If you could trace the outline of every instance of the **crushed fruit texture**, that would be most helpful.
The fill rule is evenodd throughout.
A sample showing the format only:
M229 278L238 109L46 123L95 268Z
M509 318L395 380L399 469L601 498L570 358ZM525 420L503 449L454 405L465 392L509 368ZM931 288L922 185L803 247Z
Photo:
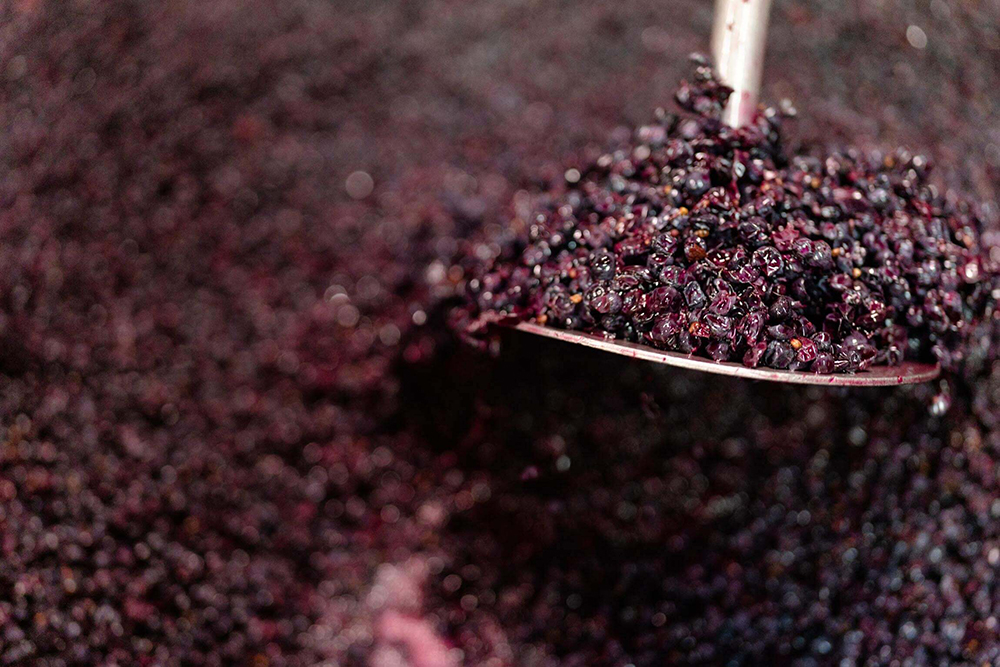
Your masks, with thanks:
M772 108L757 114L751 125L735 130L719 120L731 90L720 83L703 57L695 56L695 76L675 93L681 115L659 112L657 122L637 129L632 140L580 169L568 170L562 183L539 195L534 211L514 223L521 232L489 267L469 282L472 320L459 319L459 326L475 333L496 319L533 320L549 326L588 332L749 366L831 373L863 371L873 364L898 365L905 359L940 362L946 370L958 366L970 324L984 315L990 298L996 299L996 267L980 238L984 226L974 204L943 193L928 180L929 159L903 151L867 155L854 150L790 154L782 148L781 113Z
M564 3L186 0L81 2L18 0L0 7L0 497L0 665L7 667L348 667L766 665L979 665L1000 663L1000 370L996 321L979 320L947 393L938 382L890 390L795 388L657 367L530 336L513 336L498 358L456 343L445 314L464 295L470 269L454 256L488 259L508 221L493 214L585 160L562 160L638 121L667 98L709 30L712 4L697 0ZM764 92L769 100L795 93L797 137L865 145L911 145L935 156L943 183L990 203L998 193L1000 72L993 60L1000 5L938 2L910 4L774 3ZM924 26L926 49L906 46L905 23ZM982 238L995 245L1000 223L993 205Z

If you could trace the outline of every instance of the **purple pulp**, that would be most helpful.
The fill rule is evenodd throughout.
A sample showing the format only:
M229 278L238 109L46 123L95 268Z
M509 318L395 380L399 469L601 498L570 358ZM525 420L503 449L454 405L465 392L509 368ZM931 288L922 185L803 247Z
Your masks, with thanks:
M851 373L879 364L897 365L905 359L937 362L952 369L963 359L962 345L972 322L984 316L997 271L979 237L983 226L974 204L940 192L928 179L929 160L905 151L866 155L854 150L791 154L782 149L781 120L794 111L762 110L749 127L733 129L718 119L731 90L720 83L704 60L696 57L695 76L675 93L682 114L658 112L656 123L636 129L632 141L604 154L581 169L568 169L563 180L540 195L530 216L512 221L518 233L487 269L469 282L470 306L460 325L473 334L497 319L532 320L548 326L589 332L723 361L821 373Z

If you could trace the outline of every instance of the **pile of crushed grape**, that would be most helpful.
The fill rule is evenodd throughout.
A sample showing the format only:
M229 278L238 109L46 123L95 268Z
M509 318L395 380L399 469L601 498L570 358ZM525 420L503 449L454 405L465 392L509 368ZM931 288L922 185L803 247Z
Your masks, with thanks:
M533 336L512 336L498 359L457 343L445 318L475 274L460 255L486 259L508 221L493 214L511 200L527 221L527 192L571 166L562 158L654 107L688 70L685 57L709 25L711 2L558 3L452 2L399 3L302 0L61 3L8 2L0 28L0 553L0 665L13 667L180 666L315 667L665 665L979 665L1000 663L1000 322L985 316L973 326L948 410L927 410L940 382L890 389L795 387L655 367ZM910 144L937 156L943 182L990 202L1000 178L995 109L1000 108L1000 71L991 60L1000 5L938 1L907 6L905 19L926 29L926 50L908 46L899 5L871 2L855 13L835 3L776 3L767 76L770 98L792 89L801 113L794 134L844 143ZM999 210L984 203L982 245L998 245Z
M762 111L748 128L734 129L719 120L731 89L720 83L705 59L695 55L695 74L674 95L682 114L658 113L657 123L637 129L632 140L580 169L566 170L564 181L538 196L533 215L513 221L520 232L488 269L469 282L472 318L461 320L466 331L476 332L497 319L532 320L547 326L577 330L745 365L828 373L852 373L876 364L897 365L904 360L937 361L951 369L963 359L962 344L971 322L981 317L997 276L980 239L982 223L974 204L946 195L928 181L929 159L903 151L868 156L853 150L790 155L782 146L780 125L793 109Z

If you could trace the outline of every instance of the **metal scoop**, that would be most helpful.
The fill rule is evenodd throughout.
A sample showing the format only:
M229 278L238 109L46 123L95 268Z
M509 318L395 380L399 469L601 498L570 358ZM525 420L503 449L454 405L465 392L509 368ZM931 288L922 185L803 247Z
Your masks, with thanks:
M905 362L896 366L877 366L852 374L819 374L803 371L791 371L766 368L750 368L737 363L721 362L685 354L665 351L646 346L589 334L546 327L534 323L524 322L514 326L517 330L634 358L704 372L766 381L829 386L890 386L927 382L939 376L941 366L927 363ZM712 51L720 78L733 89L724 116L725 122L734 127L745 125L752 120L757 107L770 0L717 0L712 38Z

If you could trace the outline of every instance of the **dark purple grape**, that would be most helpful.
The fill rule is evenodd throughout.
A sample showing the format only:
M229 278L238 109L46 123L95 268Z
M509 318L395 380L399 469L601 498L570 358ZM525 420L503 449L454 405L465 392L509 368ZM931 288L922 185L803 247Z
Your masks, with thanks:
M812 371L819 374L829 374L834 372L835 368L834 359L831 354L824 352L817 353L817 355L811 367Z
M615 276L616 260L614 255L609 251L603 248L594 252L590 258L589 265L592 275L595 280L609 280Z
M727 338L732 331L732 320L728 317L711 313L704 316L703 321L709 328L712 335L717 338Z
M693 152L689 143L681 139L672 139L667 142L665 150L665 158L670 162L677 164L683 164L692 157Z
M800 259L806 259L814 253L815 246L812 240L803 237L796 240L792 245L791 252Z
M646 302L649 310L653 313L658 313L674 311L680 303L682 298L680 293L677 289L672 287L661 286L655 288L648 294Z
M739 234L744 242L754 246L759 246L768 242L767 226L763 219L759 217L754 217L741 223L738 227Z
M715 361L725 361L729 358L730 352L730 346L728 343L719 341L712 341L707 344L705 348L706 354Z
M624 302L617 292L611 290L607 290L591 299L590 304L591 308L598 313L608 315L612 315L618 313L621 309Z
M662 270L673 262L672 258L661 253L653 252L648 255L647 259L646 266L652 276L659 276Z
M759 311L752 311L743 317L739 325L738 330L747 340L752 342L758 340L764 323L764 317Z
M753 262L765 275L770 278L782 271L784 264L781 254L777 249L771 246L765 246L756 250L753 254Z
M681 284L681 279L684 271L681 267L674 265L666 266L661 269L657 277L664 286L673 287L679 287Z
M781 252L790 251L794 243L799 236L799 232L789 225L772 231L771 237L775 247Z
M762 342L758 342L751 345L746 352L743 358L742 363L746 366L753 368L758 366L764 356L765 352L768 348L767 344Z
M774 321L780 322L786 320L791 316L793 308L793 302L788 296L779 296L771 306L769 310L770 317Z
M735 294L726 290L721 290L715 295L710 304L709 309L713 312L719 315L725 315L731 311L738 299Z
M664 233L658 235L654 240L652 246L654 250L667 256L671 256L678 247L678 237L670 233Z
M794 337L795 333L794 329L786 324L778 324L767 327L766 331L769 338L777 340L786 341L791 339Z
M706 298L703 290L700 284L696 282L689 282L684 288L683 292L686 303L693 309L699 308L705 304Z
M818 354L818 346L814 341L808 338L796 338L791 341L792 348L796 349L796 359L803 363L808 363L816 359Z
M684 184L685 188L690 196L697 198L704 194L710 186L710 178L708 172L701 170L694 170L688 174Z
M772 340L767 347L764 356L764 363L771 367L779 369L785 369L791 364L795 356L794 350L790 344L784 341L776 340Z
M839 355L834 359L834 372L845 373L852 373L861 369L863 360L858 351L855 350L851 351L841 351Z
M776 111L760 115L759 124L735 132L718 121L726 90L703 64L678 93L679 102L696 117L671 117L670 124L643 127L634 135L639 143L606 154L574 176L569 193L558 188L540 198L524 236L487 269L468 282L472 323L490 310L562 325L579 322L584 329L633 338L642 333L657 345L686 352L697 350L714 358L727 353L739 361L757 342L768 343L768 354L748 361L792 369L833 366L836 372L862 372L874 363L897 364L908 358L939 361L951 369L964 357L958 349L985 311L988 292L1000 287L994 260L980 250L983 222L968 204L949 199L921 181L924 167L907 167L913 156L866 156L857 151L834 151L827 155L790 155L782 151ZM687 320L682 330L666 334L663 316L678 313ZM554 284L565 290L543 296ZM704 337L726 345L705 346Z
M748 262L729 267L725 273L726 277L733 282L746 284L753 283L759 276L759 272Z
M808 256L807 261L809 265L824 270L830 269L833 265L833 259L832 250L829 244L823 240L818 240L814 245L814 251Z
M675 313L671 313L657 319L654 323L649 333L650 340L662 345L667 343L669 339L678 334L683 330L686 324L686 320L683 315Z

